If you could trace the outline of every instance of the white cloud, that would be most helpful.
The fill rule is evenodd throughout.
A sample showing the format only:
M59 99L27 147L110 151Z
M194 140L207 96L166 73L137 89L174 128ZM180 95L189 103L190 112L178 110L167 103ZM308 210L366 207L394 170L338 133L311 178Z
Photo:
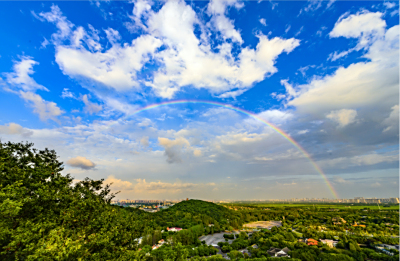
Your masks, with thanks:
M322 6L322 2L324 2L321 0L308 0L307 3L308 3L307 6L302 9L301 8L300 15L303 11L308 12L313 12L320 8Z
M297 134L302 135L307 133L310 131L307 129L305 130L301 130L297 132Z
M31 130L24 128L20 125L15 123L10 123L7 125L0 125L0 133L10 135L21 135L25 137L28 137L32 135L33 133Z
M55 121L57 121L56 117L64 113L57 105L56 103L47 101L43 99L40 95L30 92L26 92L20 91L19 93L22 98L31 106L34 108L34 112L38 114L41 120L46 120L51 119Z
M103 184L111 184L111 188L113 191L120 190L132 190L133 188L133 183L126 181L120 180L122 179L115 178L115 176L111 175L112 176L108 176L107 179L104 180Z
M47 88L37 83L30 75L34 73L33 68L32 70L33 65L38 64L38 63L27 56L22 56L20 62L14 62L13 68L14 72L9 73L5 73L7 83L11 88L6 89L18 95L34 108L34 112L38 114L41 120L46 120L51 119L57 121L56 117L64 113L54 102L45 101L42 97L34 92L37 90L42 90L49 91ZM19 91L15 91L15 89L19 89Z
M382 163L390 163L398 161L398 151L395 153L379 154L374 152L374 153L364 155L349 157L338 157L338 158L322 160L317 162L318 165L322 167L334 167L340 169L345 169L350 167L359 166L368 166L377 164Z
M142 19L143 17L147 19L150 14L151 9L152 1L141 0L138 0L134 1L134 6L131 17L130 15L129 17L134 22L130 23L130 22L125 23L125 25L129 31L134 32L140 29L147 30L147 27L142 23Z
M156 194L168 192L174 194L179 192L183 190L191 190L199 187L200 185L199 184L189 183L184 183L180 182L170 183L158 181L159 182L148 182L147 183L145 179L138 179L136 180L137 184L134 185L134 190L137 191L145 191L149 193L156 193Z
M371 187L377 188L375 187L381 187L381 184L378 182L374 182L376 183L371 184Z
M385 118L382 123L383 123L384 126L388 126L382 131L384 132L393 131L397 133L398 133L399 129L399 105L396 105L391 108L392 110L388 118Z
M30 91L43 90L48 91L47 88L37 83L30 75L34 73L33 66L39 64L39 63L35 61L30 57L26 56L22 56L20 62L14 62L13 68L14 72L9 73L5 73L6 79L7 82L15 87L18 87L25 91Z
M152 125L152 121L150 119L146 118L139 123L138 124L139 127L146 127Z
M233 44L225 41L230 39L239 43L243 42L239 32L234 28L233 21L229 20L225 15L227 8L232 6L238 9L244 5L235 1L214 1L209 3L207 11L211 18L211 27L200 20L192 8L183 1L172 1L165 3L159 11L155 12L149 7L151 3L136 1L131 19L136 22L141 21L138 26L147 33L135 39L130 43L122 43L118 32L110 28L104 31L111 45L109 49L104 51L102 46L99 42L99 32L89 25L91 32L87 32L83 27L76 27L67 20L58 7L53 6L51 12L39 14L48 21L55 23L60 30L53 35L53 42L56 46L56 61L65 75L80 79L88 79L120 92L134 88L138 91L145 85L152 87L156 95L165 98L171 98L183 87L205 88L210 92L222 98L235 98L250 88L256 83L277 72L275 65L277 57L284 52L289 53L300 44L298 39L285 39L277 37L270 39L263 35L258 35L259 43L255 49L241 48L239 52L233 52ZM217 48L212 47L212 40L209 35L210 30L219 31L224 40ZM139 79L138 74L148 62L155 62L158 68ZM201 34L199 38L195 35L195 26L200 26ZM61 43L61 39L65 41L69 40L70 44Z
M358 49L364 48L375 42L377 37L382 37L385 32L386 22L382 18L383 14L379 12L373 13L367 11L363 11L356 14L350 15L347 13L339 18L335 25L333 29L329 34L330 37L332 37L359 38Z
M196 148L193 152L194 156L198 157L202 156L202 154L201 150L197 149Z
M70 91L69 90L68 88L64 88L61 95L62 98L68 98L77 99L74 94Z
M58 32L52 35L53 41L59 42L60 41L68 37L70 34L73 27L73 25L70 21L69 22L65 16L62 16L62 12L58 6L52 5L51 7L51 11L46 13L41 12L38 16L34 16L39 19L44 19L48 21L49 22L56 24L57 28L58 28Z
M326 118L330 119L336 122L337 123L339 127L343 127L347 126L347 125L355 122L356 121L355 119L357 115L357 111L349 109L342 109L340 110L332 111L328 114L327 114Z
M167 162L170 163L181 163L182 161L181 154L181 150L185 148L190 147L190 144L188 140L182 137L179 137L174 140L171 140L167 138L159 137L158 139L159 143L165 150L164 155L167 156Z
M102 106L98 104L90 102L88 98L88 94L87 96L86 94L82 96L82 101L84 102L85 106L84 110L88 113L91 114L96 113L102 110Z
M112 44L116 44L121 38L121 37L118 31L115 30L111 28L109 28L104 30L106 34L108 41Z
M334 182L339 183L341 183L344 184L349 182L347 181L341 177L339 176L335 176L334 178Z
M56 60L65 75L66 74L75 77L84 77L105 85L105 86L113 88L118 91L124 91L135 87L138 88L139 84L136 77L137 72L142 69L143 65L149 60L152 53L162 45L160 41L150 36L142 36L132 41L131 45L127 44L122 47L116 44L105 52L92 52L81 47L77 48L69 46L57 46L56 51Z
M43 41L41 44L41 45L40 49L44 49L48 46L47 45L51 44L50 43L45 37Z
M293 115L292 113L274 109L275 110L267 110L260 113L257 116L269 122L276 124L282 123L290 119Z
M134 191L135 193L156 194L162 194L166 195L175 194L183 191L187 192L200 189L211 188L215 188L217 185L214 183L206 183L208 184L198 183L182 182L178 180L174 183L158 181L147 182L146 179L135 179L135 182L131 182L116 178L116 177L112 175L105 178L104 184L112 184L110 188L114 191L120 190L122 193L130 191Z
M143 145L141 146L148 147L149 145L149 137L148 136L144 136L140 141L140 143Z
M69 159L66 163L68 165L72 167L79 168L87 170L92 169L97 165L90 160L86 158L81 156L77 156L77 157Z
M398 74L399 68L398 52L399 40L399 27L395 26L385 31L385 22L380 18L382 14L378 12L373 14L365 12L343 18L340 18L334 29L331 33L334 37L342 36L349 37L358 37L359 45L368 48L364 57L370 60L351 64L347 67L339 67L333 74L320 77L313 77L308 84L296 86L294 87L286 81L280 82L286 87L289 106L294 106L298 112L313 115L321 118L333 111L344 109L355 110L360 114L369 111L373 108L374 113L367 113L371 117L379 113L387 113L388 107L390 108L398 103L399 89L398 90L399 82ZM368 44L364 43L368 40Z
M264 26L268 25L266 23L266 19L265 18L261 18L260 20L259 18L259 22Z
M395 7L397 5L393 2L384 2L383 5L387 8L385 9L390 9Z

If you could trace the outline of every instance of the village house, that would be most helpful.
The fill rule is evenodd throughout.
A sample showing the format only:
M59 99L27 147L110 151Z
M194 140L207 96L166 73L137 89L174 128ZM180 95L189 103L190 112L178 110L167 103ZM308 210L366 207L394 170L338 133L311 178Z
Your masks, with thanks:
M282 249L271 247L267 252L270 256L277 257L291 257L289 256L288 256L288 252L291 250L286 247Z
M328 239L320 239L320 240L322 243L327 245L331 248L336 247L336 246L338 242L339 241L336 241Z
M170 227L172 228L167 227L167 231L177 232L181 230L182 230L182 228L174 227Z
M310 238L306 240L307 245L312 246L317 246L318 245L318 241L311 238Z

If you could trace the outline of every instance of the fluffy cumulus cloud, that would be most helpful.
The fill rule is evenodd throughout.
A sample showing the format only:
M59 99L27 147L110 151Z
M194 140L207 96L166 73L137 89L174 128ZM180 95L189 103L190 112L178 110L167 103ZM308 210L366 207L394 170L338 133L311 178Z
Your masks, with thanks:
M399 83L398 73L399 69L398 53L399 43L399 26L394 26L387 29L381 13L362 12L344 18L340 18L331 32L331 37L352 37L358 40L357 46L361 46L367 50L364 56L368 60L364 62L353 63L346 67L340 66L334 73L321 77L314 77L308 84L293 86L286 81L282 82L286 89L287 105L295 107L298 112L311 115L321 119L328 114L330 119L342 119L342 126L350 123L346 120L354 120L356 115L362 115L369 118L363 120L382 121L382 115L388 115L392 107L398 104L399 91L398 87Z
M57 91L35 77L47 65L39 57L19 56L8 73L1 74L0 85L11 95L19 95L43 121L54 120L57 124L31 122L27 124L17 119L1 119L0 138L4 141L30 140L39 149L54 148L66 166L64 174L70 173L79 181L87 176L113 184L111 189L122 192L118 198L207 198L308 197L311 190L318 197L331 196L309 158L286 138L291 137L314 159L339 191L357 182L358 186L348 193L363 194L374 186L376 190L398 192L398 185L388 186L398 180L399 84L399 27L386 12L357 11L332 18L325 24L317 35L305 24L296 23L315 18L304 14L278 25L266 12L242 18L258 8L244 8L254 3L232 0L210 1L201 6L183 1L156 2L137 0L129 4L132 12L109 24L73 24L57 5L33 14L42 26L52 28L39 52L54 50L54 64L62 73ZM175 97L182 99L211 99L215 101L234 97L230 104L254 112L257 117L276 126L288 136L284 137L267 124L227 107L216 107L200 104L162 106L136 113L140 107L156 102L162 102ZM294 35L300 32L304 42L301 56L307 54L309 47L319 44L329 51L325 55L293 60L300 42ZM328 7L334 2L308 1L301 12L331 11ZM285 70L281 69L280 60L285 60ZM58 100L50 101L50 95L56 95ZM395 7L390 3L384 5L389 9Z
M334 121L338 124L339 127L343 127L356 121L357 111L353 110L345 109L340 109L342 110L331 111L326 117Z
M360 38L359 45L364 46L373 41L375 37L383 36L385 32L386 22L382 18L383 13L378 12L374 13L364 11L359 13L351 15L347 13L340 17L336 23L333 29L329 34L330 37Z
M260 113L257 116L268 121L269 122L277 124L282 123L288 120L293 117L293 114L291 112L287 111L278 110L274 109L275 110L267 110Z
M0 134L13 135L21 135L24 137L28 137L32 135L33 133L31 130L24 128L20 125L15 123L11 123L4 125L0 125Z
M146 33L128 43L122 43L119 31L109 28L104 31L111 47L107 49L100 43L99 36L100 32L90 26L88 31L82 27L73 25L61 12L57 6L53 6L50 12L35 15L41 19L54 23L59 30L53 34L53 43L56 47L56 61L65 74L78 79L89 79L106 87L121 91L147 86L151 87L156 95L165 98L172 98L183 87L203 88L214 94L225 98L238 96L258 82L277 72L275 65L277 57L284 52L289 53L300 44L299 40L293 38L287 39L276 37L269 39L266 35L258 34L259 41L255 49L239 47L241 51L236 55L233 51L236 45L243 43L240 33L235 27L233 21L226 17L226 12L229 7L239 9L244 5L233 1L212 1L208 4L207 13L211 18L210 22L206 23L202 21L191 7L182 1L170 1L164 4L158 12L152 10L149 4L142 1L136 1L131 18L133 23L127 23L128 29L136 30L139 28ZM156 64L158 69L142 78L137 75L147 64ZM220 34L221 39L216 48L212 47L214 41L209 37L211 31ZM199 38L194 32L198 26L202 32Z
M188 140L182 137L176 138L175 140L171 140L167 138L159 137L158 140L160 146L164 147L165 151L165 155L167 158L167 162L170 163L178 163L182 162L182 158L181 154L183 149L190 147L190 144Z
M107 179L104 180L104 184L111 184L112 189L115 190L119 191L124 190L131 190L133 189L133 185L132 183L128 181L124 181L114 177L116 176L110 175L112 176L108 176Z
M94 163L90 160L86 158L81 156L77 156L77 157L69 159L66 163L68 165L72 167L79 168L87 170L95 168L96 164Z
M116 178L115 176L109 176L105 179L104 184L112 184L110 188L114 191L119 191L123 193L134 191L134 193L145 193L146 195L150 195L154 194L157 195L161 194L166 195L176 194L182 192L188 192L208 188L215 188L217 184L213 183L197 183L183 182L179 180L172 183L171 182L153 181L148 182L146 179L136 179L132 182Z
M207 9L207 12L212 16L211 23L214 28L221 33L223 40L230 39L234 42L243 43L240 33L235 29L233 22L229 18L225 16L226 9L231 6L233 6L238 9L242 8L245 5L235 0L222 0L220 1L214 0L209 2Z

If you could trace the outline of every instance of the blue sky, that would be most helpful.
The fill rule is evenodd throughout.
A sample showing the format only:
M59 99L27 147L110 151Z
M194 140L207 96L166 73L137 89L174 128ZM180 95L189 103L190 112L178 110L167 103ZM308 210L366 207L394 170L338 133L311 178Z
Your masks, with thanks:
M393 197L399 195L399 114L399 53L398 2L375 1L248 1L223 0L190 2L177 1L87 2L0 2L0 29L0 59L0 136L3 141L30 141L40 148L48 147L56 150L65 164L65 173L70 173L78 180L88 177L114 183L113 188L121 191L120 198L152 198L255 199L306 197L333 197L321 176L306 157L278 133L247 116L225 108L198 104L185 104L165 106L130 116L138 109L156 103L184 99L206 100L228 104L254 113L282 129L302 146L322 169L341 198L360 196L371 197Z

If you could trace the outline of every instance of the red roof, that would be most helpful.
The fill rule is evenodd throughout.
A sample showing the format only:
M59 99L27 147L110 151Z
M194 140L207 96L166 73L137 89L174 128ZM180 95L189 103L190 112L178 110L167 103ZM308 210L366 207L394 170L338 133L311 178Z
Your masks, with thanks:
M318 245L318 241L311 238L307 239L307 245Z

